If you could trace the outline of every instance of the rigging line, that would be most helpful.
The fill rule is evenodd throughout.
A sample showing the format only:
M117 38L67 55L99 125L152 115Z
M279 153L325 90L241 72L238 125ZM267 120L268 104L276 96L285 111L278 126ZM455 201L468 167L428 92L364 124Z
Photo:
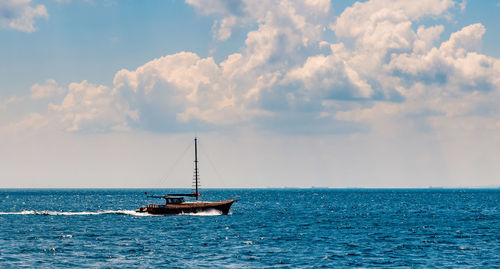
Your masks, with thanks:
M206 157L215 173L219 181L222 183L223 187L227 186L226 185L220 174L213 163L208 155L201 144L203 143L198 143L200 144L199 147L202 150L200 150L205 157Z
M171 175L173 171L176 166L184 156L188 150L192 147L192 142L190 141L189 145L188 145L179 157L171 166L168 171L168 172L165 177L161 177L158 181L156 185L156 188L160 187L160 186L164 184Z

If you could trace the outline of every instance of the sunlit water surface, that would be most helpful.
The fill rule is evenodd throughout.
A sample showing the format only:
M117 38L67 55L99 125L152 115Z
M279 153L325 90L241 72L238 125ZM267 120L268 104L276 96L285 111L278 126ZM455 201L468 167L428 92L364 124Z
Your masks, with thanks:
M231 214L226 216L212 212L198 215L152 216L135 213L135 209L147 203L142 190L0 190L0 267L60 267L64 268L83 267L231 267L235 268L288 267L312 268L331 267L500 267L500 190L336 190L320 189L240 190L204 190L202 199L213 200L233 198L241 199L231 208ZM159 195L165 191L153 191Z

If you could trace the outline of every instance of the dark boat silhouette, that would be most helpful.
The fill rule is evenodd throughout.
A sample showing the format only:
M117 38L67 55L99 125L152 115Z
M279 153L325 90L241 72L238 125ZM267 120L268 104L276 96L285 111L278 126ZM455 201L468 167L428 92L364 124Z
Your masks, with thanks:
M165 199L165 204L149 204L136 210L136 212L163 215L167 215L191 213L213 212L211 211L219 212L225 215L228 214L231 206L236 200L231 199L213 202L203 201L199 201L200 194L198 190L199 184L198 158L197 157L197 139L195 136L194 143L195 147L194 174L194 193L186 194L167 194L162 196L148 195L147 198L160 198ZM197 201L185 201L184 197L194 197Z

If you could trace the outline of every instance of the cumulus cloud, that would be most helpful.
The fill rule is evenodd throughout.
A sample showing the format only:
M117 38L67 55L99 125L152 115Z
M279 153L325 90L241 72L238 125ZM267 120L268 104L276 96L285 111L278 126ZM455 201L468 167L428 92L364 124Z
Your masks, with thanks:
M31 98L36 99L40 99L53 97L55 95L60 94L64 92L64 88L59 86L57 82L53 79L47 79L44 84L35 83L31 88Z
M354 131L367 130L367 128L352 128L353 124L368 126L383 133L402 126L423 130L439 128L438 122L444 119L461 121L481 117L491 119L494 127L499 116L493 103L500 101L499 60L479 53L482 37L486 30L482 24L472 24L452 34L444 42L438 43L444 30L444 25L420 24L420 20L446 17L455 3L450 0L424 0L417 3L393 0L374 0L356 3L342 12L337 18L332 18L332 8L329 0L287 1L209 1L187 0L202 14L214 15L217 19L214 30L217 39L229 39L234 28L253 24L240 51L229 55L218 64L212 57L203 58L193 52L181 52L152 60L133 70L123 69L116 73L112 86L94 85L86 81L70 84L68 93L61 104L50 105L50 111L67 130L72 131L88 129L109 130L135 127L150 128L154 125L173 125L195 121L213 125L229 125L243 123L262 124L263 128L282 128L280 126L307 126L305 131L326 125L346 126ZM32 86L32 98L53 95L57 88L55 81L48 80L45 84ZM328 31L336 36L334 43L325 36Z
M412 3L407 1L393 0L373 0L365 2L357 2L351 7L346 8L331 26L335 33L339 36L357 38L357 41L368 46L369 41L378 41L371 39L378 35L383 38L383 42L388 46L393 36L399 33L400 29L387 29L387 26L404 27L408 22L415 21L425 16L436 16L441 14L453 6L454 2L451 0L425 0ZM402 36L396 36L396 41Z
M495 104L500 100L500 60L477 53L482 36L486 30L482 24L472 24L452 34L450 38L439 46L422 49L417 41L413 51L397 54L392 54L388 63L383 66L384 70L394 77L402 88L402 94L405 99L402 103L377 102L373 106L366 108L357 108L346 111L340 111L335 114L335 118L340 120L361 122L369 124L382 133L396 135L395 128L410 124L409 128L417 132L428 129L433 130L439 134L448 132L450 128L469 132L481 130L500 129L500 111ZM443 30L429 28L432 37ZM420 27L417 35L422 36L422 29L428 31Z
M282 1L263 1L241 0L232 1L216 0L205 1L201 0L186 0L187 3L193 6L203 14L212 15L212 14L221 16L223 17L215 22L216 28L216 36L221 40L228 39L231 35L234 28L256 23L272 24L276 26L292 26L294 30L300 31L305 43L313 36L317 36L320 29L319 24L325 24L330 16L331 4L329 0L312 0L302 1L298 0Z
M304 65L296 68L287 73L283 83L297 81L303 82L302 87L310 93L320 94L317 98L326 99L366 99L371 98L373 94L373 90L366 80L341 57L345 49L342 44L336 44L331 46L332 54L326 56L322 55L312 56L307 59Z
M482 36L485 32L484 26L480 24L475 24L465 27L457 32L452 34L449 39L441 44L439 48L435 47L423 53L419 52L405 53L393 56L388 66L389 69L398 74L406 81L413 82L421 82L426 84L437 83L443 85L443 91L447 91L455 89L486 91L496 89L500 86L498 77L499 71L498 67L499 63L498 59L482 55L476 52L479 48Z
M117 130L115 131L125 130L129 128L128 122L137 120L138 116L136 111L130 110L128 104L119 98L115 91L106 86L100 85L95 85L86 81L78 83L71 83L68 88L68 92L61 104L50 104L49 107L53 116L61 127L68 131L74 131L87 130L98 131Z
M47 18L48 14L46 9L44 5L33 5L30 0L2 0L0 3L0 28L8 28L25 32L32 32L36 30L36 28L34 25L36 18Z
M136 94L131 99L144 101L155 107L168 107L169 111L164 108L160 111L174 113L177 119L183 121L196 119L215 124L226 124L246 121L255 117L274 114L268 107L277 102L282 104L281 93L274 92L274 87L287 87L279 82L292 67L296 67L305 60L306 55L294 54L297 50L309 51L318 50L323 30L318 18L325 17L329 15L329 1L291 1L256 3L252 1L245 1L229 4L224 1L216 1L207 8L198 1L188 1L204 13L220 13L230 20L238 17L238 23L249 20L258 22L257 30L249 31L243 51L228 56L227 59L218 64L211 58L201 58L196 54L185 52L166 56L152 61L133 71L123 70L116 74L114 84L122 93L130 91ZM289 96L294 95L291 91L299 91L296 87L284 94ZM229 30L220 28L219 32Z
M475 51L479 50L482 37L486 31L485 27L481 24L478 23L465 27L459 31L452 34L449 40L441 45L440 49L450 54L454 53L458 56L463 55L468 52Z
M243 111L239 110L230 87L223 80L223 72L212 58L201 58L194 53L183 52L163 57L149 62L133 71L121 70L115 75L114 84L117 90L128 96L128 100L136 107L140 109L146 106L166 115L173 114L180 121L187 121L193 119L197 119L212 123L233 123L239 121ZM156 116L142 113L141 117Z

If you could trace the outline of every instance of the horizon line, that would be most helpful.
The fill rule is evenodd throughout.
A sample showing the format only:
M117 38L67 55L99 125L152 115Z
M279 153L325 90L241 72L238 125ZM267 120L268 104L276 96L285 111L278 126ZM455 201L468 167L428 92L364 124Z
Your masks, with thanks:
M375 190L435 190L472 189L500 189L500 186L468 186L446 187L436 187L432 186L426 187L318 187L314 186L308 187L243 187L214 187L202 188L206 190L231 189L251 190L254 189L319 189L342 190L352 190L356 189ZM52 189L69 190L73 189L114 190L126 189L133 190L158 189L158 190L171 189L190 189L192 188L180 187L0 187L0 190L18 189L20 190L24 189L28 190L39 189Z

